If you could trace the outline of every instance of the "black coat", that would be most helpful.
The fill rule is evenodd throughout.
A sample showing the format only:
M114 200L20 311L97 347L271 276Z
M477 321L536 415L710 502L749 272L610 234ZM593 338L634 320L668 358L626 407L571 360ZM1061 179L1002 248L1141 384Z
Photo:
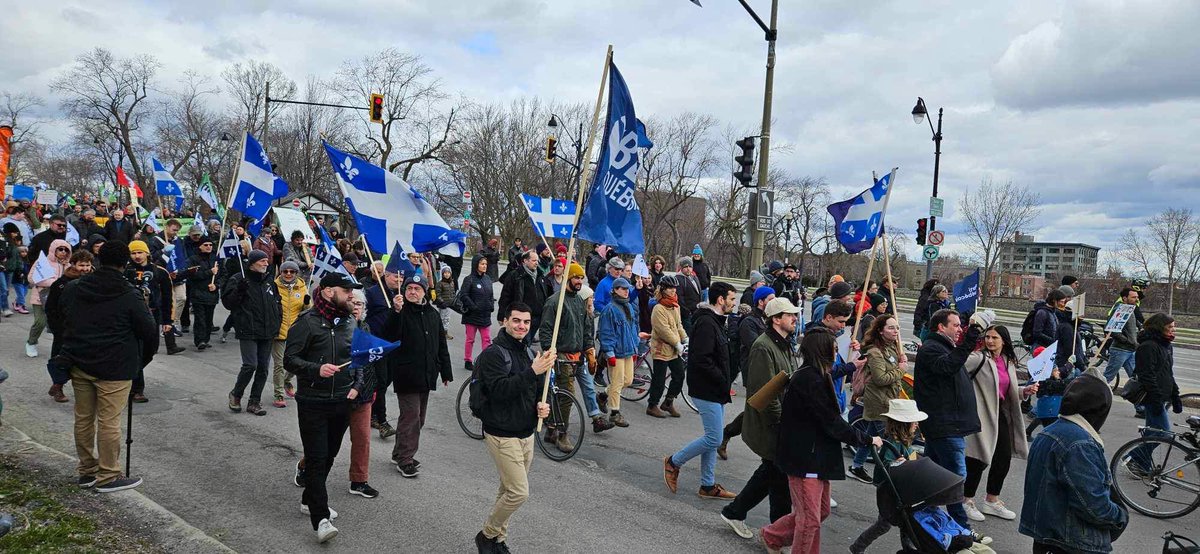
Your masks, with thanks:
M438 310L428 303L414 304L406 301L400 312L390 311L381 330L377 331L379 337L391 342L400 341L401 345L386 356L384 360L397 393L420 393L436 390L439 379L452 382L451 362L444 330Z
M728 339L724 331L726 317L719 315L709 307L698 309L694 318L692 330L689 337L690 344L686 375L689 395L700 399L723 404L731 403Z
M487 400L480 415L485 433L495 436L523 438L528 437L534 432L537 420L536 405L539 399L543 380L532 369L533 353L523 341L516 340L501 329L493 343L479 355L475 363L477 378L481 380ZM512 364L506 363L503 348Z
M108 240L121 240L127 243L131 242L138 229L135 223L129 217L125 217L119 221L111 217L104 226L104 234Z
M193 304L211 305L215 306L219 300L219 290L208 291L208 285L214 282L214 276L211 272L212 266L218 261L215 255L211 254L197 254L190 257L186 263L186 269L177 273L177 281L186 281L188 298Z
M392 311L390 304L390 300L400 293L389 289L385 291L377 284L365 288L366 308L367 312L366 323L371 333L378 335L382 330L389 315Z
M458 294L464 309L461 322L465 325L471 325L479 327L489 327L492 322L491 314L495 311L495 304L492 280L486 275L474 271L465 278ZM477 262L472 266L477 268Z
M313 310L307 310L299 315L296 321L290 328L287 337L283 361L284 369L297 376L296 399L303 402L328 403L348 402L347 396L350 390L355 387L355 372L346 370L340 371L327 378L320 377L320 366L326 363L338 365L350 361L350 349L353 332L357 325L353 317L343 317L336 324ZM359 390L360 397L365 390Z
M794 372L784 393L778 431L777 449L775 463L782 472L790 476L803 477L813 473L821 480L843 480L845 476L841 444L846 443L855 446L863 446L869 443L871 437L849 425L842 417L831 378L812 365L807 363Z
M267 274L248 270L246 276L235 274L226 282L222 290L222 294L226 308L231 307L236 336L240 340L273 340L278 336L282 322L282 308L280 294L274 280Z
M946 337L932 330L917 353L914 374L914 395L918 408L928 414L928 419L920 423L920 429L926 438L964 437L980 431L981 427L976 408L976 396L967 369L964 364L982 335L982 329L972 325L967 330L962 344L956 346Z
M81 276L69 265L63 275L50 285L44 308L47 319L47 327L51 333L56 335L61 334L64 328L67 308L62 301L62 295L67 285Z
M1139 344L1135 353L1135 375L1146 391L1145 403L1165 403L1180 395L1179 390L1173 375L1173 345L1160 333L1146 329L1138 337Z
M698 280L694 277L688 277L680 274L678 275L679 285L677 289L677 294L679 299L681 314L685 317L692 317L698 310L697 305L702 301L702 297Z
M63 291L62 300L65 310L61 352L73 366L88 374L101 380L131 380L151 361L159 345L159 329L148 309L142 293L131 285L120 271L106 267L100 267L94 272L69 283Z
M534 320L540 320L546 300L549 295L548 287L545 281L536 275L530 276L523 267L519 267L511 272L503 287L499 301L500 314L504 313L508 305L515 302L523 302L531 308L531 315Z
M749 315L744 317L739 321L737 330L739 343L739 355L740 367L744 370L748 367L747 362L751 346L767 329L767 324L764 313L755 306Z
M709 288L712 280L712 274L710 269L705 261L702 259L693 261L693 270L700 284L700 288L705 290Z
M65 232L58 232L48 229L36 234L30 241L26 258L26 261L32 266L43 252L53 260L53 255L48 251L54 240L65 240L66 236Z

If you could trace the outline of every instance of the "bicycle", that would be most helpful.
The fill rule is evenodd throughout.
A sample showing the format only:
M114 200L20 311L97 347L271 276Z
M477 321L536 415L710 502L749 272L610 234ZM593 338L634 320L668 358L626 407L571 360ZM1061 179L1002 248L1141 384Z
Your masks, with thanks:
M534 441L545 456L555 461L564 461L571 458L580 450L585 436L584 429L585 416L581 403L576 400L572 394L556 386L553 369L549 372L550 386L547 396L547 402L550 406L550 415L543 421L544 428L557 429L568 433L574 447L568 452L562 452L552 443L548 443L541 437L534 436ZM456 416L460 427L468 437L481 441L484 436L481 420L473 415L469 407L470 393L470 384L474 378L465 381L457 393Z
M622 389L621 396L623 400L631 402L640 401L648 396L652 379L653 361L648 345L644 350L639 347L639 354L635 360L634 373L631 384ZM685 404L695 413L699 413L687 392L686 377L683 383L680 395ZM686 344L681 357L686 368L688 348Z
M1158 519L1169 519L1183 516L1200 507L1200 415L1191 415L1186 421L1188 430L1179 433L1154 430L1152 435L1144 435L1125 444L1114 455L1109 465L1113 475L1114 489L1124 503L1141 514ZM1137 468L1132 458L1134 449L1145 446L1153 449L1149 456L1150 468ZM1146 427L1139 427L1139 431L1146 432Z

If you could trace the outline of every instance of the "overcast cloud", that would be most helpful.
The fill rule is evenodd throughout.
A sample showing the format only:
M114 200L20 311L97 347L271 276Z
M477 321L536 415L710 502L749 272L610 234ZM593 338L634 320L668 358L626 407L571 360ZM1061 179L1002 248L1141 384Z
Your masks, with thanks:
M1191 0L1133 1L1108 0L973 2L862 2L781 0L773 138L792 147L771 161L799 174L825 177L835 188L835 196L849 196L868 185L871 172L900 167L889 223L911 230L927 208L934 154L928 127L914 125L909 113L919 94L933 110L946 108L940 195L947 198L948 251L960 249L953 203L985 176L1029 185L1040 192L1046 204L1034 235L1110 247L1123 231L1168 206L1194 206L1200 186L1200 4ZM762 34L735 0L703 0L703 9L686 0L421 0L136 2L0 0L0 90L29 91L50 96L47 86L79 54L98 45L122 55L153 53L163 64L160 83L168 87L187 69L217 77L226 65L253 57L276 63L298 82L309 75L330 76L340 62L391 46L422 55L450 89L480 100L504 100L526 94L586 103L594 97L606 43L611 43L642 117L690 110L709 113L736 127L754 128L760 119L765 45ZM40 115L57 119L56 98ZM765 18L769 0L750 0ZM47 132L65 134L64 127L51 125Z

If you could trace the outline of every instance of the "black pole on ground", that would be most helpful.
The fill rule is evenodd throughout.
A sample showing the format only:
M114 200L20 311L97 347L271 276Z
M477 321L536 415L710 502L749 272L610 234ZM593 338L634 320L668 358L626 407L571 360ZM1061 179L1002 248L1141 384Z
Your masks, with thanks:
M131 457L132 434L133 406L134 403L131 398L127 403L128 404L127 417L127 422L126 445L127 450L126 455L126 476L128 479L131 475Z

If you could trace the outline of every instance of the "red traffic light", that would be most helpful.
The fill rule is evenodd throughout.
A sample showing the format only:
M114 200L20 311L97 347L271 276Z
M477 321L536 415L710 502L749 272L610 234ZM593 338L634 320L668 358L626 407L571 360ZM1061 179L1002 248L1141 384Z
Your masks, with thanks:
M917 244L923 246L926 244L926 239L928 219L922 218L917 220L916 239Z
M369 108L370 112L370 122L383 124L383 94L371 94L371 99Z

